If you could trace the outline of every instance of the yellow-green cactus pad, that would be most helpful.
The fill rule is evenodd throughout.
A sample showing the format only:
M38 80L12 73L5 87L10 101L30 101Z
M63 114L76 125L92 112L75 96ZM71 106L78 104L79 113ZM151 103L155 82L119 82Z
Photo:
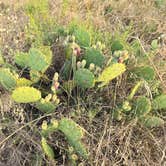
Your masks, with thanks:
M124 64L120 63L116 63L104 69L102 73L99 76L97 80L97 82L103 82L104 85L108 84L110 81L117 77L125 72L126 68L126 66Z
M33 82L25 78L20 78L18 79L17 80L17 87L26 86L30 86L32 83Z
M32 87L28 87L24 86L23 87L19 87L14 90L12 94L12 98L15 102L22 103L27 103L36 102L41 99L41 92L38 90Z

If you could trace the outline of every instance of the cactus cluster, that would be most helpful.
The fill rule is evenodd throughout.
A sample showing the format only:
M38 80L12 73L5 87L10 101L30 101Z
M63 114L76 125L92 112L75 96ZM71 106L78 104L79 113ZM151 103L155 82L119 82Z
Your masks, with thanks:
M77 154L86 159L88 155L85 145L82 143L82 139L84 135L84 132L82 128L72 120L67 118L62 118L62 119L58 121L56 120L52 120L50 124L46 124L48 123L45 121L43 121L42 128L42 146L46 155L51 158L54 156L52 153L51 147L46 144L46 138L53 132L57 130L61 131L65 136L66 137L69 144Z
M166 109L166 95L161 95L152 100L152 101L146 97L139 96L136 100L137 101L133 101L133 98L137 91L140 86L143 85L143 82L141 81L137 83L131 91L131 92L126 101L124 101L121 107L119 107L114 111L113 116L117 121L121 120L126 114L128 118L130 113L131 113L131 115L137 118L140 123L147 127L158 127L163 125L164 124L164 120L159 117L152 115L152 112L153 110Z

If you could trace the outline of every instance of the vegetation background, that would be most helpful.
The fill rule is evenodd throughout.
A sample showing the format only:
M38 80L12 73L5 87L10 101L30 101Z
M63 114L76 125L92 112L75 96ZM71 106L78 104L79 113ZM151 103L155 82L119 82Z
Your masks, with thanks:
M148 64L153 68L156 74L156 79L144 89L139 91L137 95L147 96L150 94L166 93L166 87L166 4L165 0L70 0L49 0L47 8L45 5L46 0L6 0L0 2L0 49L4 58L9 63L14 65L13 58L16 51L27 51L34 37L40 42L41 40L51 45L56 60L60 59L58 63L62 60L61 57L63 51L56 39L59 38L59 30L63 27L67 28L77 25L86 28L91 35L93 45L99 40L107 46L103 51L105 56L109 56L111 39L117 38L122 41L126 48L130 50L132 41L136 39L140 42L141 49L145 54L150 52L153 41L157 40L160 45L147 60L144 56L136 57L131 54L129 68L136 64ZM88 97L83 102L80 95L77 96L78 104L67 106L63 104L56 112L52 113L49 117L58 119L64 116L71 117L81 126L85 129L86 137L84 141L90 154L89 160L78 159L78 163L84 165L108 166L111 165L130 165L134 166L141 165L161 166L166 164L166 134L165 125L157 128L147 128L137 123L136 118L128 122L124 121L117 122L110 116L110 111L125 99L129 91L135 84L127 79L128 73L125 73L122 78L115 81L108 86L99 94L94 91L88 90ZM1 88L0 95L0 157L0 166L47 165L71 165L68 162L68 156L66 150L67 144L61 132L56 133L50 138L49 143L54 147L55 155L55 161L50 160L45 156L40 143L40 131L41 119L37 120L33 123L31 123L39 113L30 106L15 103L11 100L10 95ZM87 111L97 109L99 110L92 119ZM165 120L165 111L156 113ZM37 7L33 13L34 21L30 16L30 11L34 11L32 5ZM62 95L61 100L65 103L65 100ZM43 118L47 120L47 115Z

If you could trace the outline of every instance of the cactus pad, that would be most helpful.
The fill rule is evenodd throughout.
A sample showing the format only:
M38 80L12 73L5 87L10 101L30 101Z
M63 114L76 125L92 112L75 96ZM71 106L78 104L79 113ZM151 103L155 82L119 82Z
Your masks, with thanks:
M79 45L83 47L87 47L90 46L91 42L90 34L86 31L84 29L78 28L75 30L74 31L73 35L75 36L76 40L76 41Z
M151 103L149 99L145 97L141 97L137 99L136 102L135 108L136 116L139 117L147 115L151 110Z
M161 95L157 97L153 100L152 105L153 109L157 110L158 109L166 109L166 95L164 94Z
M53 149L49 146L45 138L43 137L42 136L41 144L44 152L50 159L54 159L54 155L55 157Z
M14 60L16 64L23 68L24 68L28 67L29 59L29 54L27 53L20 52L18 53L14 56Z
M95 77L94 76L92 72L87 69L78 69L75 74L74 79L75 83L82 88L90 88L94 86Z
M87 158L87 153L86 149L84 145L81 141L81 140L83 137L84 132L83 132L82 128L78 125L72 120L70 119L64 118L60 120L59 123L58 129L63 132L69 142L69 143L74 149L78 154L85 158Z
M158 117L154 116L144 116L146 117L142 117L140 120L140 121L144 126L152 128L150 127L159 127L163 125L164 125L164 120Z
M140 67L136 67L132 72L137 75L137 77L141 78L147 81L149 81L154 80L155 76L155 73L152 67L148 66L142 66Z
M31 48L29 52L29 64L28 64L31 69L37 71L41 71L45 70L48 66L48 64L45 56L40 50L33 48Z
M87 60L86 61L86 67L90 67L88 66L92 63L96 65L97 66L102 67L102 66L104 62L104 57L100 51L93 48L87 48L85 52L85 56L84 54L83 59Z
M41 99L41 92L38 90L32 87L28 87L24 86L25 87L19 87L14 90L12 94L12 97L15 102L22 103L28 103L35 102Z
M17 79L17 87L24 86L29 86L33 83L31 81L25 78L21 78Z
M42 112L49 113L54 111L56 107L56 105L50 102L46 102L42 103L43 102L37 102L39 103L35 103L37 104L35 105L37 109L41 110Z
M101 84L105 85L107 84L112 80L120 75L125 72L126 68L126 66L124 64L120 63L116 63L104 69L102 73L99 76L97 80L97 82L104 82Z
M5 89L10 90L14 89L16 85L16 79L14 75L12 74L8 68L1 68L0 71L0 83Z

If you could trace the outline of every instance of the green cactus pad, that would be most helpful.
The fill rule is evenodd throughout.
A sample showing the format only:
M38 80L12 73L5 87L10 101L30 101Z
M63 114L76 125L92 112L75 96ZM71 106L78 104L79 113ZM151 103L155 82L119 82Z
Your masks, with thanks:
M112 52L120 50L123 50L123 44L118 40L116 40L112 42L111 48Z
M137 99L135 105L135 112L137 117L139 117L147 115L151 110L151 103L149 99L145 97L141 97Z
M24 86L25 87L19 87L15 89L12 93L12 98L15 102L20 103L28 103L35 102L41 99L41 92L38 90L32 87L28 87Z
M82 88L90 88L94 86L95 77L94 76L92 72L91 72L87 69L78 69L75 74L74 79L75 83Z
M83 137L84 133L82 128L72 120L71 119L63 118L59 121L59 124L58 129L63 132L69 142L69 143L75 150L78 154L85 158L87 158L88 155L86 149L84 145L81 141L81 140Z
M29 61L29 54L27 53L22 52L18 52L14 57L14 60L16 64L23 68L24 68L28 67Z
M55 111L56 107L56 105L50 102L46 102L42 103L43 102L40 102L36 103L35 107L43 112L47 113L51 113L51 112Z
M38 49L45 55L47 63L50 65L52 61L52 52L50 46L42 46Z
M104 57L100 51L93 48L87 48L85 52L85 56L84 54L83 59L87 60L86 61L86 67L90 67L88 66L92 63L96 65L97 66L102 67L104 62Z
M0 71L0 84L7 90L13 90L15 88L16 84L16 79L14 75L12 74L8 68L1 68Z
M85 47L89 47L91 43L91 38L89 33L83 29L79 28L75 29L75 30L73 34L75 36L76 40L76 41L80 46Z
M104 69L102 73L99 76L97 80L97 82L104 82L101 84L105 85L107 84L112 80L125 72L126 68L127 67L123 64L121 63L116 63Z
M164 125L164 120L158 117L154 116L144 116L146 117L142 117L140 120L140 121L144 126L152 128L153 127L159 127Z
M137 77L141 78L147 81L149 81L154 80L155 76L155 73L153 68L149 66L143 66L139 67L134 68L134 70L132 70L133 73L137 75Z
M45 138L43 137L42 136L41 144L44 152L50 159L54 159L55 155L53 150L48 144Z
M31 69L37 71L41 71L45 70L48 66L48 64L45 56L40 50L35 48L31 48L29 52L29 64L28 64Z
M37 71L30 70L30 78L33 83L37 83L41 78L42 74Z
M166 95L164 94L163 94L159 96L154 99L152 103L152 108L156 110L159 109L166 109Z

